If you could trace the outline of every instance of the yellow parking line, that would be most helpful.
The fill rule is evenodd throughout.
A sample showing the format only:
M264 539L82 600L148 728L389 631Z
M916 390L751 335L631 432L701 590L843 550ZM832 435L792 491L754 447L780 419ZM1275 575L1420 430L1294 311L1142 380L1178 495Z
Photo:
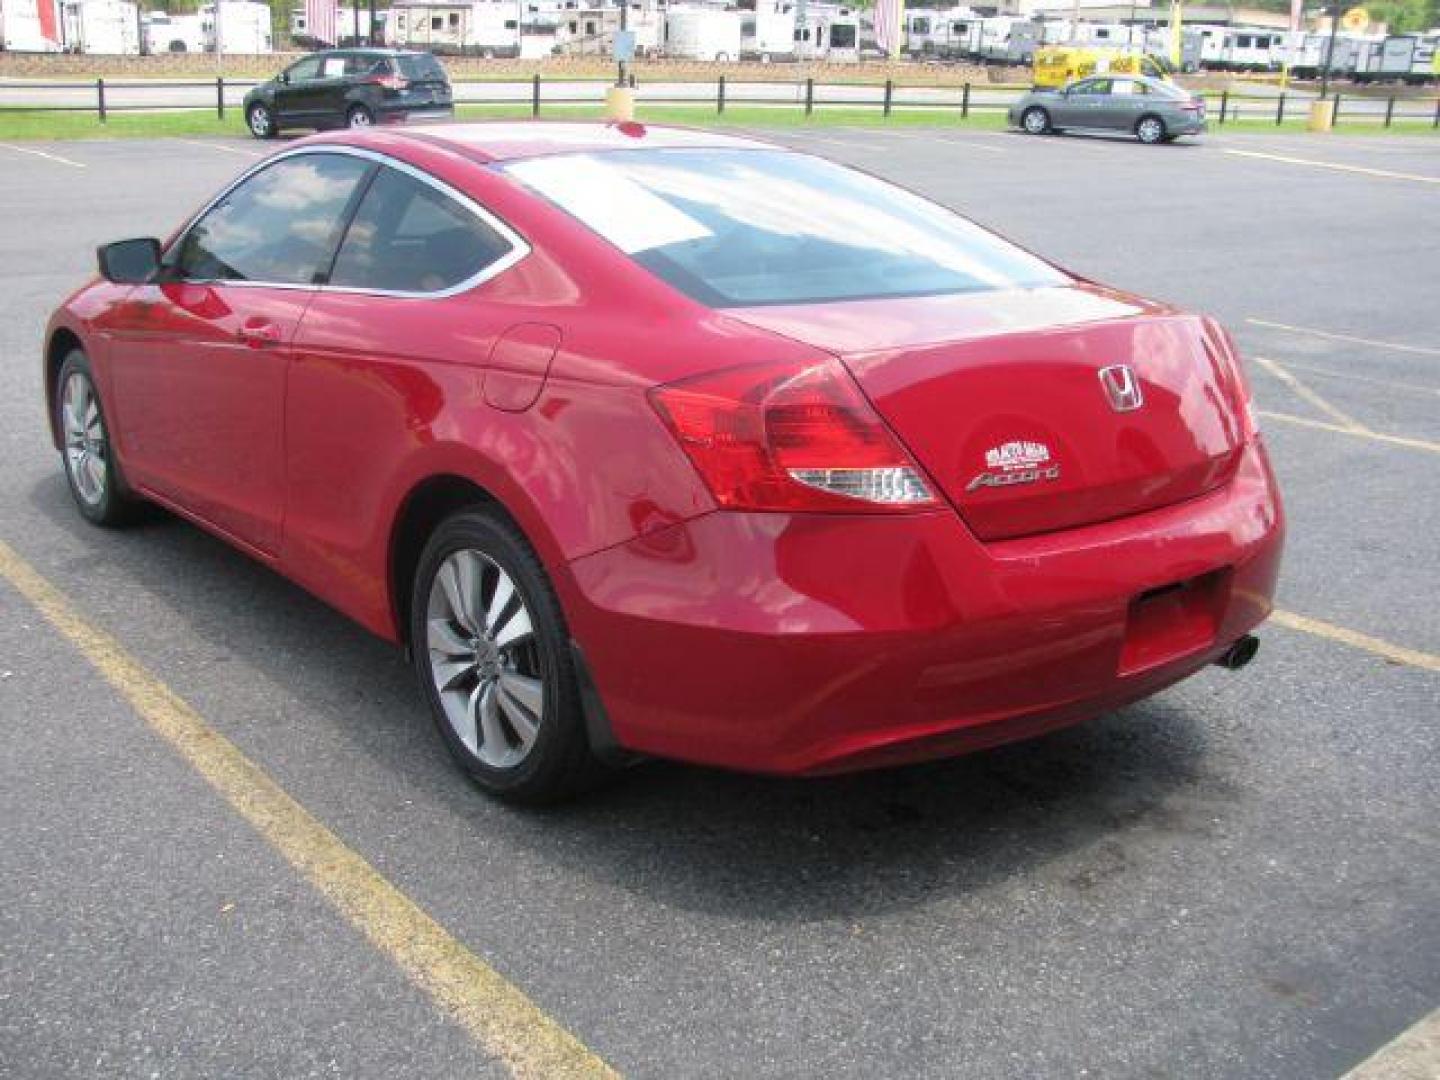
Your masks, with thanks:
M1354 433L1373 434L1365 425L1361 424L1330 403L1295 376L1270 359L1259 356L1251 356L1252 360L1283 382L1294 392L1333 419L1339 424Z
M1435 453L1440 453L1440 443L1410 437L1393 435L1367 430L1358 430L1354 428L1268 410L1258 410L1258 415L1263 418L1275 420L1299 426L1362 438L1386 444Z
M1360 166L1254 151L1227 148L1222 151L1230 155L1266 160L1302 166L1361 174L1385 178L1440 185L1440 177L1384 170Z
M253 158L260 158L266 155L263 153L241 147L232 146L223 144L177 137L173 137L172 141L187 145L222 151Z
M0 540L0 574L128 701L132 708L198 772L349 921L516 1077L614 1077L619 1075L532 1002L522 992L464 946L305 809L162 682L131 657L113 637L86 621L57 589Z
M1401 344L1309 328L1256 318L1246 318L1246 322L1253 325L1331 340L1423 355L1440 356L1440 348Z
M20 153L38 157L68 166L78 168L86 168L85 164L56 154L32 148L22 147L7 143L0 143L0 147Z
M1436 1010L1344 1075L1340 1080L1431 1080L1440 1075L1440 1010Z
M1417 667L1426 670L1440 672L1440 656L1396 645L1374 637L1340 626L1277 608L1270 617L1274 623L1295 630L1336 641L1372 653L1392 662Z

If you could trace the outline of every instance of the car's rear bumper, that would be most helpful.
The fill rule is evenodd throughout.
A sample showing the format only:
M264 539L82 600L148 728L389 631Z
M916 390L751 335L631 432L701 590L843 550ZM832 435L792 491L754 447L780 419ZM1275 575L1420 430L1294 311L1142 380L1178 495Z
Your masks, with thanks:
M714 513L577 560L564 592L573 634L582 645L617 742L635 751L752 771L814 774L942 756L1032 735L1142 698L1202 668L1268 616L1283 543L1283 514L1263 447L1249 448L1233 481L1203 497L1135 517L1021 540L982 544L950 512L903 516L826 516ZM1200 583L1174 600L1136 598L1177 582Z
M382 123L393 123L397 124L414 123L436 120L452 120L455 114L452 104L434 104L432 105L381 105L377 112L377 120Z

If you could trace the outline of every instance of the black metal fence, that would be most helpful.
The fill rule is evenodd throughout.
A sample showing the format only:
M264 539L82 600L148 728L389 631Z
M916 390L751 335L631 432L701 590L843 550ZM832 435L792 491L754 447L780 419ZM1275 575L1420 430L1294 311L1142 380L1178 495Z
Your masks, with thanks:
M661 85L694 87L694 92L649 94L631 78L630 85L637 86L637 105L713 108L718 117L729 108L800 109L808 116L827 109L877 110L887 118L898 112L933 111L969 118L973 114L1002 112L1024 92L1023 88L965 83L958 87L906 86L887 79L882 85L817 84L813 76L787 83L739 81L720 74L712 83L669 80ZM0 83L0 111L94 113L103 124L111 114L125 112L214 110L220 120L237 105L226 96L258 85L258 80L216 78L212 80L112 80ZM538 73L527 82L455 82L457 107L510 107L541 117L544 107L600 106L604 82L595 82L596 94L576 95L573 79L557 79L556 91L546 95L543 78ZM1440 98L1333 94L1336 124L1390 128L1397 123L1424 124L1440 130ZM1304 120L1313 97L1298 98L1285 92L1267 96L1226 92L1206 94L1212 121L1217 127L1242 121L1282 124ZM151 91L183 91L185 100L137 101ZM509 93L470 94L477 87L508 89Z

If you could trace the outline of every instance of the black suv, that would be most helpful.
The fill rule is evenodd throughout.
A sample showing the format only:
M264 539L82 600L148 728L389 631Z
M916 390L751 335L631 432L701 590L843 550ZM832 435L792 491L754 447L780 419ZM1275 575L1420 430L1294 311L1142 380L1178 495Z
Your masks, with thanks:
M378 123L453 116L452 90L441 64L429 53L376 49L340 49L313 53L291 65L275 78L252 89L244 98L244 113L249 130L257 138L272 138L284 128L362 127Z

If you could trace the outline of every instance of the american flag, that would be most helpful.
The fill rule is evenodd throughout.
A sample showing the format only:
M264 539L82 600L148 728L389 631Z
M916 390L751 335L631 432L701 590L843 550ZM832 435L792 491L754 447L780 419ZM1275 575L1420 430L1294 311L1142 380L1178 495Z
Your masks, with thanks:
M875 37L878 47L889 57L897 59L904 45L902 27L904 0L876 0L873 12Z
M322 44L333 45L337 40L338 0L305 0L306 35Z

